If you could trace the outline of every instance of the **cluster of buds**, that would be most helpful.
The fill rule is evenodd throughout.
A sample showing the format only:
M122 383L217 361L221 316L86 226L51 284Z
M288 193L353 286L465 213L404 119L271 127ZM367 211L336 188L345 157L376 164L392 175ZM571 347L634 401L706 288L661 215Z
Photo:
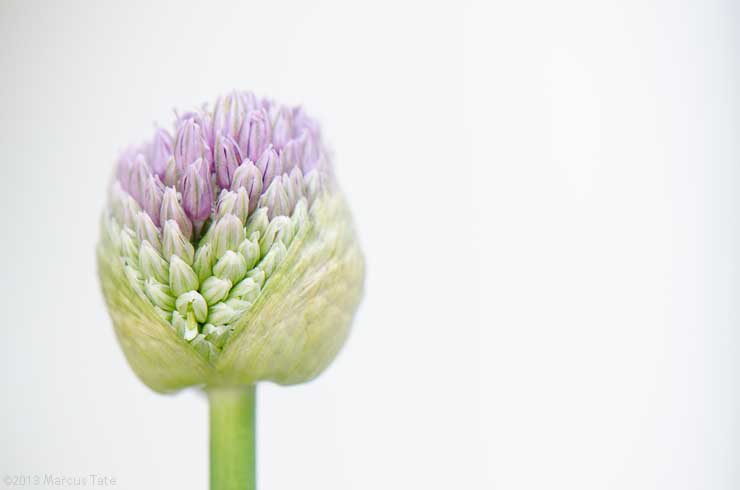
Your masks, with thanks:
M103 234L98 254L103 289L124 351L138 374L155 389L165 390L197 383L242 382L266 379L289 383L310 379L326 366L341 345L360 296L364 268L346 207L337 189L317 124L299 108L286 107L237 91L200 110L177 115L173 132L158 128L151 142L125 151L119 159L103 219ZM143 330L151 339L162 335L153 318L165 323L177 338L187 342L207 368L190 359L194 371L185 376L168 374L151 349L170 351L176 346L155 347L138 337ZM242 372L225 374L220 362L243 367ZM270 344L254 346L268 334L276 341ZM271 294L279 297L275 312L270 310ZM276 279L287 259L292 257L292 265ZM311 367L296 373L296 363ZM336 318L313 318L319 312ZM346 287L337 297L336 283ZM329 295L313 287L321 283ZM294 311L282 310L294 303ZM241 335L242 342L230 340ZM307 348L318 339L319 345Z

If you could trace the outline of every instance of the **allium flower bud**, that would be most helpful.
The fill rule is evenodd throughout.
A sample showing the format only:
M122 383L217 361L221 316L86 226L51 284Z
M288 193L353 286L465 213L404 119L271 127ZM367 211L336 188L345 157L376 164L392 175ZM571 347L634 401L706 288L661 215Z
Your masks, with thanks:
M223 278L215 276L211 276L204 281L200 290L205 300L208 305L214 305L226 298L233 284L228 278Z
M307 382L325 369L344 343L362 292L364 265L347 206L337 186L317 124L301 110L261 100L248 93L234 92L212 106L178 115L172 130L156 129L152 141L125 151L119 158L102 220L98 259L102 287L121 346L136 374L155 391L173 391L189 386L243 386L266 380L284 384Z
M201 159L210 164L211 159L210 149L200 126L195 118L189 118L181 124L177 132L175 148L174 149L174 160L179 171L182 171L192 164Z
M192 224L181 205L176 191L174 187L169 187L164 190L160 215L160 222L165 223L169 220L174 220L185 237L189 240L192 235Z
M243 124L239 136L239 145L243 154L252 161L256 161L270 144L271 128L267 112L263 109L259 109L254 111L249 112L246 119Z
M139 267L142 274L148 277L152 277L160 283L164 283L165 284L169 282L168 264L156 249L151 245L149 241L146 240L142 242L139 252Z
M191 267L186 263L177 255L173 255L170 260L169 269L169 282L171 290L175 296L179 296L189 291L197 290L199 283L198 277Z
M280 159L278 154L272 146L270 146L265 150L257 160L255 164L262 175L262 189L268 189L276 175L281 175L282 171Z
M162 251L163 255L166 260L171 260L173 256L177 256L188 264L192 264L194 259L194 247L185 237L180 230L178 224L173 220L168 220L164 225L162 245Z
M228 250L237 250L242 241L246 238L244 226L238 218L231 214L227 214L215 223L212 236L214 253L216 258L220 258Z
M213 118L213 136L217 142L220 136L224 136L231 139L237 139L246 113L250 106L249 102L245 96L236 91L220 99L215 105L215 112Z
M183 317L187 317L189 313L193 313L195 319L199 322L204 322L207 315L208 309L206 301L202 295L196 291L189 291L178 296L176 303L176 309Z
M228 214L231 214L235 216L244 224L248 218L249 210L249 198L245 188L240 188L235 191L222 190L216 206L216 220L219 220Z
M228 279L233 285L243 279L247 272L247 266L245 258L239 253L229 250L220 258L213 268L213 272L214 276L224 279Z
M218 185L222 188L229 188L234 174L242 159L238 145L231 137L217 134L216 138L214 160Z
M259 197L263 187L262 181L263 177L261 172L250 160L246 160L238 167L234 173L231 185L231 191L237 191L244 188L247 193L249 204L248 212L251 213L256 209Z
M150 164L153 173L161 179L165 178L165 175L169 161L173 158L172 138L166 130L162 129L158 129L155 134L154 140L149 148L148 160Z
M188 217L195 222L204 222L210 215L213 197L213 191L211 181L211 175L205 162L199 158L185 169L185 173L182 182L183 208Z
M136 214L135 222L137 235L140 241L146 240L160 251L161 247L160 232L148 214L142 211L141 211Z

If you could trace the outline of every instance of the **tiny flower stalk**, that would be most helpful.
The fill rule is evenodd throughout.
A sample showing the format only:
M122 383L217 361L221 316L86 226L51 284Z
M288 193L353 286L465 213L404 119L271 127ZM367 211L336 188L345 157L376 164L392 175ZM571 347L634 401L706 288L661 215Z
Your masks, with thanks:
M151 141L123 152L117 164L103 216L97 253L99 274L103 292L120 345L132 369L143 382L155 391L166 393L193 386L207 391L211 408L211 488L218 489L255 488L254 419L256 384L265 380L285 385L307 382L321 373L332 361L346 340L363 289L364 263L345 200L337 186L318 125L299 108L285 107L247 93L234 92L211 106L178 115L172 129L157 128Z

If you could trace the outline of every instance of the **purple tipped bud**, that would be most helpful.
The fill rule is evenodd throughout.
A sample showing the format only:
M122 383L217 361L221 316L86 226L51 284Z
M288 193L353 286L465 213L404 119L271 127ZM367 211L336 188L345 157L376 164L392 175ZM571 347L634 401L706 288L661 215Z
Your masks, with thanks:
M217 101L213 121L213 136L217 144L219 136L227 136L237 138L247 109L245 98L237 92L231 92L233 93Z
M275 179L269 187L265 194L261 197L259 205L261 207L266 207L268 210L268 217L271 219L277 216L290 216L291 204L288 196L283 186L282 179Z
M142 207L152 219L155 224L159 227L160 221L160 212L163 194L163 186L158 177L150 174L144 188L141 203L140 203Z
M260 171L263 177L263 189L268 189L276 175L280 175L282 171L281 163L277 153L272 147L268 147L256 162L256 166Z
M146 163L145 158L142 154L137 154L134 160L131 164L127 181L122 182L124 189L141 205L145 189L151 176L151 171Z
M216 215L215 219L219 219L228 214L234 214L234 208L237 196L236 192L229 191L225 189L220 193L217 203L216 208Z
M229 188L234 174L242 159L238 144L230 137L221 135L216 137L215 156L215 168L218 185L222 188Z
M204 106L202 111L189 111L182 114L176 113L177 118L175 122L175 127L176 133L190 120L194 121L200 129L202 135L209 148L212 148L214 144L213 121L213 117L206 107Z
M300 167L301 163L303 160L304 152L307 139L305 131L304 133L300 138L289 141L282 150L280 154L280 159L282 167L282 171L289 174L293 168Z
M195 163L189 166L185 171L182 183L182 205L185 212L192 221L201 223L207 219L210 215L213 198L213 191L210 179L210 173L202 159L198 159Z
M262 178L262 173L251 161L247 160L237 168L232 179L231 190L235 191L241 188L245 189L248 195L249 201L249 212L251 213L255 209L263 187Z
M139 212L136 216L136 232L140 241L147 241L157 249L161 249L161 242L159 236L159 231L148 214L144 212Z
M272 143L276 149L280 150L290 141L293 130L293 117L292 112L289 108L281 107L275 109L277 113L275 116L272 134Z
M202 159L210 166L210 149L201 129L201 126L196 122L195 118L190 118L183 122L177 132L174 153L174 157L178 173L184 171L188 165L193 164L197 159Z
M239 145L243 154L253 161L257 160L269 145L271 136L271 127L269 117L264 109L249 112L241 128L239 136Z
M292 214L297 203L305 201L307 206L332 183L331 165L324 150L318 125L299 108L283 106L244 92L235 92L217 101L215 106L204 105L192 112L176 113L174 130L157 129L149 143L123 151L119 159L116 171L117 182L111 187L111 211L120 225L135 229L137 212L144 211L149 219L139 218L139 234L156 245L155 232L165 233L163 224L173 220L187 242L212 217L214 225L205 230L204 240L215 232L215 223L230 215L242 222L257 223L261 212L270 217ZM223 197L218 203L213 202L220 192Z
M234 209L233 214L239 218L244 225L248 217L249 212L250 204L249 196L247 192L244 188L239 188L236 192L236 199L234 205Z
M168 220L173 220L178 224L179 228L186 238L190 239L192 232L192 224L182 207L178 199L176 190L172 187L167 187L164 192L162 200L160 215L161 222L165 222Z
M149 148L149 161L153 172L161 178L164 178L167 168L169 160L172 158L172 138L166 130L162 129L157 129L154 139Z

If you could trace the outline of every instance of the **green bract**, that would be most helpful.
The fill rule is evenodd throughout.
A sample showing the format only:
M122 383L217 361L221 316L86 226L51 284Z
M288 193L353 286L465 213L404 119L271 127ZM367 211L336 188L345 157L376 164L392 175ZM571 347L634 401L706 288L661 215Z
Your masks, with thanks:
M283 384L302 383L315 377L329 365L346 339L362 291L364 264L346 203L333 185L326 185L309 198L310 190L296 202L291 215L269 217L266 206L255 209L244 224L232 213L217 215L195 247L184 237L174 221L165 221L160 244L144 222L137 233L136 202L117 203L102 217L101 236L97 252L100 281L119 341L130 365L143 382L158 392L171 392L191 385L216 386L243 385L265 380Z

